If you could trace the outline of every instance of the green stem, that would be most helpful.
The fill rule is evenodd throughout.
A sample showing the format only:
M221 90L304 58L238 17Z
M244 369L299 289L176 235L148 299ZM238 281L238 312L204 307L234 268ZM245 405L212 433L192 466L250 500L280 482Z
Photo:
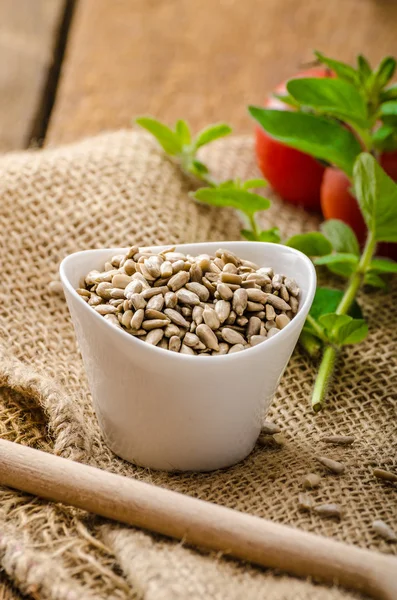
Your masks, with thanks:
M324 351L313 390L312 399L312 407L315 412L321 410L326 392L328 388L329 382L333 372L336 360L337 353L335 348L332 346L327 346Z
M256 239L259 241L259 231L255 218L253 214L249 214L251 215L248 215L250 225Z
M336 313L340 315L347 314L351 308L359 289L362 284L366 270L369 266L376 248L376 242L372 233L369 233L356 271L352 275L342 298L337 308ZM336 361L337 355L337 349L328 344L325 348L314 387L312 397L312 406L314 411L317 412L322 408L330 380L332 376Z
M310 325L312 329L316 332L316 336L324 342L327 342L327 338L324 333L324 330L310 314L309 313L306 319L306 320Z

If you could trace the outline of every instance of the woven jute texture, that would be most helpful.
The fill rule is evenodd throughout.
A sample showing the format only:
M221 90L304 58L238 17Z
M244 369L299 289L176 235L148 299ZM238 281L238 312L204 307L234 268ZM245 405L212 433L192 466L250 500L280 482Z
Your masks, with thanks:
M380 517L392 526L396 519L396 488L373 478L372 467L396 468L395 420L397 379L396 356L397 324L396 320L397 288L392 294L372 293L361 300L372 331L366 342L347 350L339 364L326 409L316 416L308 404L316 368L297 349L280 385L269 415L282 429L283 444L258 445L243 463L215 473L185 474L153 472L130 465L113 455L103 442L93 410L85 375L64 298L50 292L48 284L56 278L60 260L71 252L91 248L213 240L238 239L240 225L234 212L199 206L188 199L189 184L151 139L133 132L117 132L58 149L10 155L0 158L0 273L0 437L21 443L265 518L378 551L392 553L397 548L379 539L371 530L371 521ZM210 555L155 535L114 524L79 511L2 488L0 492L0 565L21 592L41 600L122 599L208 599L331 600L360 597L336 587L327 587L246 565L219 555ZM251 139L235 138L209 146L205 159L220 178L256 176ZM296 504L302 477L310 471L322 474L321 486L310 494L316 503L339 502L347 512L342 521L324 520L312 513L300 513ZM275 199L272 207L263 217L263 226L279 225L284 236L317 227L316 219ZM313 457L321 452L347 464L346 474L338 477L326 473ZM320 439L323 434L353 434L357 440L352 447L329 448Z

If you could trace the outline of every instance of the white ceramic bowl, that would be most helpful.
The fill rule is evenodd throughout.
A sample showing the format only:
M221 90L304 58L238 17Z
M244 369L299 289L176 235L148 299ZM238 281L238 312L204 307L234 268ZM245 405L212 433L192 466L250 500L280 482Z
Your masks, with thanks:
M81 279L92 269L102 270L105 261L114 255L124 253L126 249L115 248L79 252L66 257L60 267L61 278L86 370L96 413L107 444L119 456L142 466L167 470L211 470L232 465L246 457L253 449L261 428L261 424L301 331L315 294L316 276L312 262L300 252L286 246L267 243L245 242L218 242L179 245L176 250L195 255L214 252L220 247L229 249L239 256L263 266L272 266L276 272L296 278L301 290L300 309L294 319L278 334L253 348L229 355L201 357L179 354L152 346L113 326L91 308L75 291Z

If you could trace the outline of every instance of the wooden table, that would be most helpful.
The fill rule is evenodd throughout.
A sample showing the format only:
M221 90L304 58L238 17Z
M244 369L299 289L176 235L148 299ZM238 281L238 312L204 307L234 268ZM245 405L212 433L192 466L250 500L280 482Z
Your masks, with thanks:
M16 150L39 144L53 145L72 141L104 130L130 126L132 118L139 114L152 114L170 123L183 116L196 129L220 120L230 122L237 132L251 132L252 125L245 108L248 103L261 103L273 86L311 60L313 47L350 62L361 51L375 63L386 54L397 55L397 3L392 0L249 0L0 0L0 151ZM0 581L0 600L19 598L3 577Z

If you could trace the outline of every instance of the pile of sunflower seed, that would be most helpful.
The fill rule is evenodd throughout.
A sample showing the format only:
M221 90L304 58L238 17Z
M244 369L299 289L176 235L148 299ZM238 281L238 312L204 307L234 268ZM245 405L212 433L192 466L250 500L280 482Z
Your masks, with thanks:
M104 265L104 271L92 271L88 273L77 292L90 306L112 324L148 343L176 352L192 355L220 355L237 352L256 345L275 335L288 324L298 311L300 290L295 280L273 272L271 267L263 267L238 257L229 250L220 249L212 256L205 254L197 256L186 255L171 248L156 254L133 245L125 255L117 255Z

